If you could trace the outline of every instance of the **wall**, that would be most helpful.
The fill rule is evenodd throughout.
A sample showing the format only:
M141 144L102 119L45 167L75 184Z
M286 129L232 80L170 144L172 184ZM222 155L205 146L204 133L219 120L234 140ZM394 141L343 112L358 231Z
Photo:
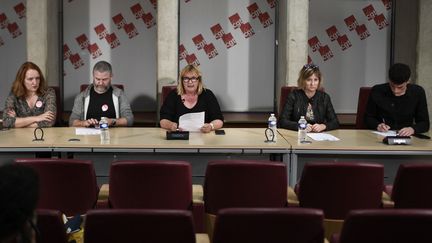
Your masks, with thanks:
M25 7L26 2L21 0L10 0L8 1L1 1L0 6L0 82L0 110L3 110L6 98L9 94L11 85L16 76L16 72L22 63L27 60L27 50L26 46L27 30Z
M244 0L231 1L227 0L201 0L199 1L180 1L180 70L188 63L195 63L199 65L203 75L204 84L215 93L223 111L272 111L274 96L274 69L275 1L258 0L254 1Z
M378 83L382 83L387 80L386 75L390 59L390 14L391 10L389 5L384 5L384 1L369 1L311 0L309 8L309 61L319 65L324 77L324 88L330 94L336 113L356 113L358 97L358 91L361 86L371 86ZM302 67L296 67L297 71Z
M65 1L63 6L64 20L63 26L64 48L64 101L66 111L71 111L74 98L78 93L80 84L92 83L92 68L97 61L104 60L110 62L113 67L113 83L120 83L125 85L125 92L134 111L156 111L156 96L157 92L156 79L157 62L156 57L157 50L156 45L156 6L150 1L143 1L125 0L121 1L91 0L84 1Z

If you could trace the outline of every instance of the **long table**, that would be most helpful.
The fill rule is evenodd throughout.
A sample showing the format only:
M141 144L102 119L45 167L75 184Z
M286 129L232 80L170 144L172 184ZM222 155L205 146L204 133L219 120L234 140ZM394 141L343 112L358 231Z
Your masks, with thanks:
M297 181L299 175L301 175L303 165L308 162L312 162L329 161L338 162L342 161L347 162L365 162L382 163L385 167L385 183L392 183L398 167L400 163L419 162L432 162L432 141L412 137L412 145L387 145L382 142L384 137L376 134L369 130L337 130L326 132L340 139L339 141L312 141L309 137L308 139L312 143L298 143L297 138L297 132L283 129L278 130L284 138L291 144L291 151L289 163L290 165L290 173L289 175L290 185L294 185Z
M386 145L382 143L383 137L366 130L336 130L328 132L341 140L333 142L327 141L313 141L309 144L298 144L297 139L297 132L283 129L279 129L279 140L275 143L265 143L264 128L225 128L226 135L190 133L190 140L165 140L165 130L158 128L110 128L111 140L109 144L101 144L99 135L76 136L74 128L62 127L64 128L44 128L44 141L34 141L33 130L29 128L0 131L0 157L3 162L19 157L34 157L35 152L49 152L64 157L72 157L93 160L99 176L108 176L108 165L113 161L125 159L171 159L192 161L193 167L198 168L192 173L201 178L207 161L218 159L234 159L239 158L268 159L268 155L281 155L283 161L289 165L289 184L294 185L302 171L303 165L308 162L332 161L365 162L381 163L385 165L386 184L393 182L394 176L399 164L409 162L432 162L432 141L412 137L412 145Z
M59 154L63 157L72 157L82 159L91 159L95 165L97 176L102 177L107 177L109 173L109 165L114 161L128 159L165 159L186 160L191 162L194 176L203 178L207 161L218 159L268 159L270 155L281 155L283 162L288 163L291 146L285 139L281 138L275 143L265 143L264 128L225 128L226 135L217 135L213 132L207 134L197 133L190 133L190 140L166 140L166 131L159 128L122 128L118 127L110 129L110 144L101 144L99 135L87 135L79 136L75 134L75 128L64 127L44 129L45 135L45 141L37 142L32 142L34 129L14 129L0 132L0 151L19 153L26 151L48 151ZM9 136L14 140L6 141Z

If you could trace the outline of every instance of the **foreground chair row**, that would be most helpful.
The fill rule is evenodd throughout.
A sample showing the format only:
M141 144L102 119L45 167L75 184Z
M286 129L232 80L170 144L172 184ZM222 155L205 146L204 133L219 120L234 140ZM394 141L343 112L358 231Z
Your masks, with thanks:
M211 242L216 243L246 242L251 243L280 243L285 242L308 243L324 243L323 216L322 211L317 209L287 208L229 208L220 210L215 223L215 231ZM84 242L88 243L99 242L109 243L113 242L139 242L143 243L174 242L184 243L209 242L207 234L195 234L191 212L183 210L150 210L128 209L112 209L110 210L92 210L87 214L84 227ZM354 210L349 213L343 227L341 234L334 234L331 239L332 243L358 243L369 242L385 243L402 242L432 242L432 235L430 231L432 224L432 210L412 209L380 209L376 210ZM38 210L38 227L40 232L37 243L67 243L67 236L58 211L48 210Z
M204 232L204 224L211 237L216 217L221 209L233 207L247 207L251 208L262 207L280 208L287 207L287 168L283 163L266 161L231 161L211 161L207 168L204 188L191 186L191 169L189 163L178 161L119 161L112 164L110 175L110 183L107 195L107 207L127 209L154 209L187 210L193 212L196 232ZM380 208L383 185L383 166L374 164L350 163L306 163L298 186L296 190L300 207L309 208L321 208L324 212L326 222L336 222L336 226L325 223L327 237L333 232L338 232L349 210ZM41 199L39 208L59 209L69 215L81 214L94 207L98 190L95 181L81 179L82 173L67 168L75 164L84 165L90 171L85 174L94 176L94 171L90 161L40 159L31 161L18 159L17 162L33 166L39 171L46 167L52 168L41 173ZM428 185L432 179L427 173L416 173L415 179L426 178L421 182ZM63 169L52 165L55 161L66 164ZM392 195L398 195L397 188L401 182L396 182ZM420 168L432 168L430 165L414 165ZM431 194L423 194L424 199L429 196ZM191 188L198 188L199 194ZM79 209L75 209L77 205L81 205ZM90 196L88 200L83 196Z

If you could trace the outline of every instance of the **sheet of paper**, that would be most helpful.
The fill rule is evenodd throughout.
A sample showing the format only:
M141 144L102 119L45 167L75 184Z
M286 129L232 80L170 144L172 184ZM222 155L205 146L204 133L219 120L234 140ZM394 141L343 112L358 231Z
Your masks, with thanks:
M394 130L390 130L386 132L383 132L373 131L373 133L386 137L387 136L397 136L397 132Z
M181 116L180 115L179 122L179 128L180 128L186 131L195 132L199 132L201 128L204 124L205 112L198 112L196 113L188 113Z
M100 131L99 129L91 128L76 128L75 133L77 135L100 135Z
M316 141L339 141L340 139L330 134L326 133L307 133L307 136Z

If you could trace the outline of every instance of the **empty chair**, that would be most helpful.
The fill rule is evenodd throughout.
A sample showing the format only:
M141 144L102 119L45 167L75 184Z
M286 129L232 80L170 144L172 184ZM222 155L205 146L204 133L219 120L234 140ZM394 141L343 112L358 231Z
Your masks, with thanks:
M168 86L163 86L162 88L161 97L162 95L161 103L163 103L170 92L177 89L177 86L175 85L170 85Z
M212 235L215 216L220 209L234 207L267 207L279 208L287 206L287 169L285 164L279 162L263 161L228 160L224 161L213 161L208 163L206 171L204 186L204 201L206 216L206 231L211 237Z
M384 175L384 170L383 165L375 164L332 162L328 163L309 163L305 164L299 184L297 193L300 207L323 209L325 218L324 223L326 238L330 237L333 233L340 232L343 221L349 211L355 209L371 209L380 208L382 204L381 200L382 194Z
M190 209L192 204L192 180L191 167L188 162L180 161L117 161L112 164L110 169L109 188L109 203L112 208L135 208L158 209L181 209L183 210Z
M219 209L231 207L285 207L287 204L287 169L285 164L280 162L262 161L230 160L224 161L213 161L208 163L206 171L204 187L204 199L206 212L212 214L216 215Z
M47 209L53 209L58 210L67 215L72 216L78 214L85 214L87 210L93 208L97 202L98 188L94 168L90 160L63 159L35 158L30 159L16 159L15 162L35 169L39 175L40 181L40 195L38 203L38 208Z
M321 210L313 209L287 208L232 208L228 209L221 209L216 219L212 243L235 243L239 242L258 243L267 243L265 242L278 243L292 242L301 243L322 243L324 239L323 218L323 214Z
M344 223L341 233L332 237L331 243L362 243L366 242L371 243L385 243L406 242L415 243L432 242L432 235L430 231L432 227L432 210L406 209L377 209L375 210L359 210L351 211Z
M86 219L84 233L84 243L98 243L102 242L107 243L129 242L152 243L163 243L167 242L176 243L195 243L195 236L192 217L190 212L183 210L154 210L132 209L112 209L108 210L92 210L87 214Z
M398 169L392 189L391 186L387 192L391 197L395 208L427 208L432 209L432 187L429 185L432 185L432 164L421 164L417 163L415 164L401 164Z
M63 222L62 218L62 214L59 210L41 209L36 210L37 218L37 227L39 232L36 236L37 243L67 243L68 239L66 233L66 229Z
M325 163L306 163L304 167L298 188L298 197L300 206L302 207L323 209L325 218L330 219L344 219L349 211L355 209L372 209L381 207L381 202L384 173L383 165L378 164L331 162Z
M203 231L204 209L202 203L193 204L192 195L192 177L191 166L188 162L182 161L118 161L111 164L109 183L109 193L108 200L110 207L114 208L135 209L169 209L190 210L194 212L195 221L198 232Z
M295 89L297 89L297 87L295 86L282 86L281 89L280 97L279 110L278 109L279 114L278 115L280 116L284 107L285 106L288 95L290 93Z
M80 87L80 92L84 91L89 85L90 84L81 84ZM123 90L124 92L124 85L122 84L112 84L112 85L117 87L118 88Z
M360 87L359 92L357 109L356 122L356 129L366 129L366 124L365 126L364 118L366 110L366 108L370 93L372 88L370 87Z

